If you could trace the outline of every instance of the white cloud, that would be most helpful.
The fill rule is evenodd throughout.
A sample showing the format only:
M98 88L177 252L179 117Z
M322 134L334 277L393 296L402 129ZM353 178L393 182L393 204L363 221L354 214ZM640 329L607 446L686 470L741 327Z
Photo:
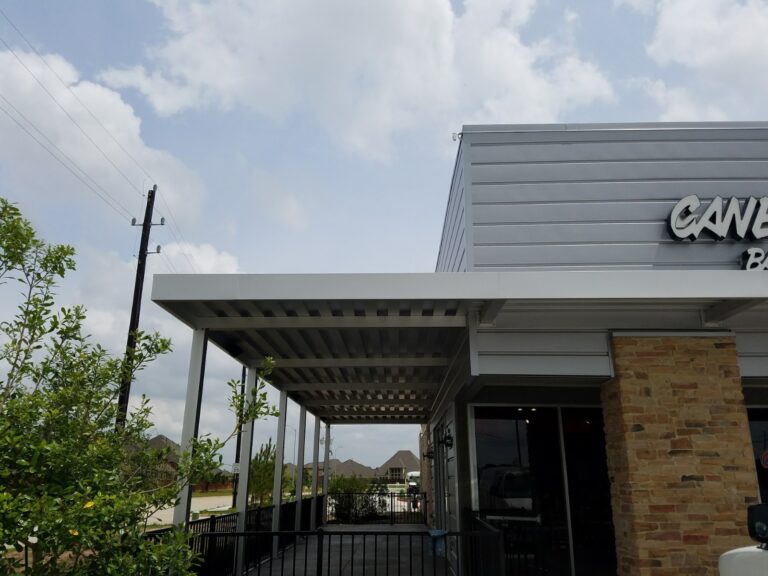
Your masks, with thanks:
M679 116L693 116L684 111L685 102L695 100L690 112L702 112L704 117L700 119L726 116L730 119L751 119L764 117L764 102L768 95L768 77L765 73L768 50L768 3L758 0L659 0L656 10L657 18L653 37L647 48L648 55L658 64L678 74L680 67L691 74L685 81L688 87L665 89L666 95L662 97L668 109L676 109Z
M659 120L664 122L705 121L721 121L727 119L726 113L715 105L699 101L686 89L681 87L670 88L661 80L646 80L637 83L654 101L660 108Z
M224 251L220 251L210 244L171 243L161 247L161 258L170 261L172 268L179 272L193 272L206 274L215 273L231 274L239 271L238 261L235 256ZM163 267L158 264L154 269L159 271Z
M625 6L638 12L645 14L651 14L654 10L658 0L613 0L613 5L616 7Z
M170 114L191 108L244 106L274 118L295 112L308 114L347 147L372 158L390 158L393 138L412 129L428 127L444 136L466 119L488 122L545 122L555 120L575 108L609 100L614 96L609 82L594 64L587 63L571 45L556 56L540 48L545 42L530 45L521 40L520 31L535 10L536 0L466 0L462 16L455 15L448 0L373 2L283 0L259 3L242 0L222 0L215 2L157 1L170 32L168 40L148 52L151 70L141 66L103 71L102 78L114 88L134 87L146 96L159 114ZM573 73L583 75L576 82Z
M15 50L29 72L10 51L0 51L0 92L6 100L0 100L0 106L48 146L52 147L23 117L44 133L47 138L77 164L84 172L132 213L141 213L141 195L152 183L97 123L91 115L77 100L84 102L93 113L109 130L117 141L156 179L162 199L157 208L165 212L168 205L181 226L197 222L205 196L205 189L198 177L178 160L167 152L150 147L142 140L140 119L116 91L95 83L80 79L74 67L57 54L43 54L56 75L35 55ZM0 163L4 168L3 176L8 190L23 189L25 196L35 194L40 202L52 199L59 201L66 193L100 203L94 195L62 168L5 114L0 114L3 137L0 141ZM70 120L52 98L39 86L35 76L75 121ZM50 170L40 170L41 165L57 167ZM95 142L98 148L89 141L88 137Z

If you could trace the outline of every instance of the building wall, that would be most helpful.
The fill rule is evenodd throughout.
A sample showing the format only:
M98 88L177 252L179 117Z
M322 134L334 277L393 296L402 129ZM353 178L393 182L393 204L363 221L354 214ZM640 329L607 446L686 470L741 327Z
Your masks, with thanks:
M463 148L460 146L457 152L457 156L446 212L436 268L436 272L463 272L468 270L467 234L466 219L467 197L465 193L465 182Z
M602 399L619 571L620 576L662 574L717 576L718 556L726 551L749 543L746 525L746 507L757 502L757 487L748 426L734 339L730 337L650 337L614 337L613 344L616 378L602 387Z
M463 168L466 194L468 259L470 270L583 269L701 268L735 269L745 244L727 240L720 242L701 238L694 243L673 241L666 232L666 219L677 201L692 193L704 201L716 196L729 197L765 196L768 177L768 124L707 124L622 125L464 126L457 169Z

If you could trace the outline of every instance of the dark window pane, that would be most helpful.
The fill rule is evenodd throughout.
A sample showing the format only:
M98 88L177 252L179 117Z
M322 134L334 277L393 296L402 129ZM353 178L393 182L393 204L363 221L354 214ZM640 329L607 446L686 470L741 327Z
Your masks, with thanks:
M768 409L762 408L748 409L749 424L756 469L759 485L761 502L768 503Z

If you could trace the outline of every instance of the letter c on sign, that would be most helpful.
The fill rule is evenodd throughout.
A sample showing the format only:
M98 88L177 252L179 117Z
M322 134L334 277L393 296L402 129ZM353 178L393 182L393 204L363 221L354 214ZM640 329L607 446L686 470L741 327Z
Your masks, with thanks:
M700 201L696 195L689 195L680 200L675 206L671 212L668 221L668 228L671 237L676 240L683 240L687 238L693 240L697 238L700 231L696 223L696 216L691 213L700 208Z

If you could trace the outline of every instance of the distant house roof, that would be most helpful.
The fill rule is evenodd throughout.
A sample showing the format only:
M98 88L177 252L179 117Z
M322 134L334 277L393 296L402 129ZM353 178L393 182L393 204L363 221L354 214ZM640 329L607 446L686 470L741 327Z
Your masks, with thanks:
M178 464L181 451L180 445L164 435L160 434L150 439L149 443L151 447L157 449L170 448L168 460L174 464Z
M397 452L376 470L376 474L379 476L385 475L390 468L403 469L407 472L420 470L420 460L409 450L401 450Z
M354 476L362 478L373 478L376 473L375 469L359 463L352 459L349 459L343 462L337 459L329 459L329 468L332 475L349 477ZM307 463L304 468L311 468L313 463ZM319 462L319 469L323 470L323 462Z

